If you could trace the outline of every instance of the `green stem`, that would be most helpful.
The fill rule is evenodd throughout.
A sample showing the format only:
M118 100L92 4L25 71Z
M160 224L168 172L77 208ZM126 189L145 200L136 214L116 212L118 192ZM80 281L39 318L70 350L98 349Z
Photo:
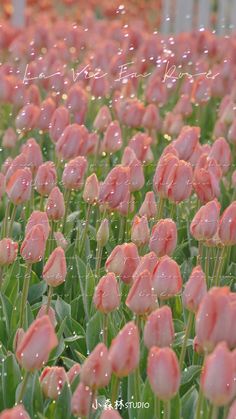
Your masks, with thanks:
M23 287L21 302L20 310L20 314L19 327L22 328L23 328L24 324L25 311L27 310L27 305L26 307L28 294L30 281L31 276L32 264L27 264L24 280Z
M3 282L3 268L4 267L0 266L0 290L2 288Z
M188 319L186 327L185 335L183 343L181 350L181 352L180 356L179 361L180 370L182 370L183 365L186 353L188 339L190 334L194 317L194 313L193 312L189 312Z
M165 200L164 198L160 196L159 199L157 211L157 220L158 222L161 218L162 220L163 214L164 204Z
M95 275L95 279L98 279L99 277L100 270L101 266L101 262L102 256L103 246L102 248L99 244L97 247L96 258Z
M22 402L24 394L26 389L27 383L30 373L27 371L26 371L22 382L21 385L21 387L17 398L16 403L19 404Z
M48 295L46 309L46 314L48 314L51 303L53 292L53 287L51 286L49 286L48 291Z
M81 256L83 251L87 234L88 230L89 223L90 217L92 206L90 203L87 208L86 217L85 225L84 228L81 241L81 245L79 251L79 255Z
M164 410L163 419L170 419L170 401L164 401Z
M111 403L113 407L115 407L115 403L118 398L119 394L119 388L120 382L120 378L116 376L114 376L113 385L112 383L111 398Z
M124 239L124 235L126 226L126 217L122 216L120 216L120 222L119 231L118 244L122 244Z
M211 251L210 247L206 246L206 250L205 263L205 272L206 278L207 288L209 288L209 275L210 259L210 251Z
M199 394L197 406L196 411L195 419L203 419L202 416L202 406L204 398L203 393L200 388L199 390Z
M103 342L107 347L108 332L108 328L109 320L108 313L104 313L103 316Z
M155 394L154 397L154 418L156 419L160 419L160 401L156 396Z
M44 207L43 203L44 205L44 198L42 194L40 197L39 206L39 210L42 211L43 211Z
M203 244L202 241L199 241L198 249L197 264L197 265L201 265L202 259L203 248Z
M218 416L219 410L218 406L213 406L211 419L218 419Z
M65 212L63 221L63 225L62 230L63 234L64 234L66 226L67 219L70 203L71 191L70 189L66 189L64 195L65 208Z
M227 254L227 246L224 246L221 250L221 252L219 257L220 258L216 260L215 263L217 267L217 268L213 270L216 270L215 278L213 278L214 284L215 286L219 286L221 274L222 274L222 270L224 265L225 258Z
M12 233L13 225L15 220L17 208L16 204L15 206L14 204L13 209L11 215L10 223L9 226L7 234L8 237L11 237Z
M89 313L87 301L87 295L86 297L85 292L81 277L81 273L79 271L78 259L77 256L75 259L76 261L77 277L78 275L80 286L80 290L83 302L84 309L85 313L85 318L87 322L89 319Z
M8 220L10 212L10 206L11 204L9 200L7 203L5 215L2 226L2 230L1 234L2 238L5 238L7 233Z

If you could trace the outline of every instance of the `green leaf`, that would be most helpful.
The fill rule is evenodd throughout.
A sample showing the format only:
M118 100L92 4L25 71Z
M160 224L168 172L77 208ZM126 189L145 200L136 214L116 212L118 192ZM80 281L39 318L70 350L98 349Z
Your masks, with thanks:
M182 375L181 380L181 384L182 386L190 383L198 376L199 376L200 372L202 368L201 366L197 365L192 365L184 369Z
M193 386L187 391L181 399L182 407L182 417L185 418L194 418L195 415L198 398L198 393L195 387L196 386Z
M56 302L55 305L55 309L58 316L61 322L65 317L70 317L71 315L71 308L69 304L65 302L62 298L58 297Z
M63 387L62 391L56 402L55 415L54 417L57 419L61 419L70 418L71 414L71 393L70 388L67 383L63 386Z
M87 323L86 336L87 347L90 353L93 350L96 345L101 339L101 330L102 318L102 314L98 311L97 311L94 316L90 318L89 322Z
M36 284L33 284L29 289L28 300L30 304L34 304L37 300L41 299L43 295L46 291L47 289L47 285L45 281L43 280Z
M179 396L178 394L170 401L171 415L171 419L176 419L182 417L180 416L181 410L181 401Z
M13 354L10 354L2 361L1 372L2 390L3 394L3 398L4 408L12 407L14 405L15 401L15 394L18 384L20 383L21 377L20 369L15 358Z
M141 409L138 410L138 419L142 419L146 417L150 418L154 418L154 402L155 396L153 393L148 379L146 379L143 388L141 400L142 401L142 405Z

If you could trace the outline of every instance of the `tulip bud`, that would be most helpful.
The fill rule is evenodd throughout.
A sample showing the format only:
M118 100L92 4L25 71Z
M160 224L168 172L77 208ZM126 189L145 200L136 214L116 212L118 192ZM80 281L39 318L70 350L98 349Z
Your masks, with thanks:
M199 343L197 336L195 336L193 342L193 347L194 351L200 355L203 355L204 354L204 350L202 346Z
M97 202L99 194L99 183L97 177L95 173L91 174L86 180L84 189L83 194L83 200L89 204L93 204Z
M133 150L129 147L126 147L123 154L121 162L123 166L128 167L130 170L130 191L133 192L141 189L144 185L145 181L142 163L137 159L135 154Z
M104 313L108 313L118 308L120 303L119 287L114 273L109 273L102 277L99 281L94 293L93 300L96 309Z
M102 142L102 150L107 153L111 154L116 152L121 149L122 145L122 136L120 126L118 121L112 121L108 126L104 134L104 138Z
M16 145L17 140L17 136L13 128L9 127L4 133L2 140L2 144L3 148L8 149L13 149Z
M175 353L172 349L167 347L165 348L152 347L149 353L148 358L147 375L152 389L155 395L160 399L165 401L173 398L178 391L180 384L180 371L177 357Z
M221 178L221 171L220 167L217 162L213 159L206 159L205 164L201 167L196 167L194 172L193 185L196 193L201 202L205 203L212 200L220 195L220 189L219 182ZM205 156L203 154L202 160Z
M26 159L25 155L21 153L22 154L20 154L13 159L15 160L10 161L6 171L6 182L8 182L12 175L19 169L24 169L26 165Z
M139 246L143 246L148 243L150 235L148 223L147 218L144 216L140 218L136 215L133 220L133 221L131 229L131 238L132 242L136 244L139 248Z
M13 342L13 348L14 352L16 352L18 347L20 344L25 334L25 332L23 328L18 328L15 334Z
M43 278L47 283L49 286L56 287L58 286L65 281L66 276L67 272L66 261L64 250L60 247L57 247L51 254L43 270Z
M84 385L88 385L90 388L94 389L101 388L107 386L110 380L111 376L111 367L110 362L108 358L108 351L106 347L103 343L99 343L91 353L85 361L81 368L80 377L81 381Z
M97 232L96 239L98 244L101 248L105 246L107 243L109 239L109 223L107 218L103 219L99 227Z
M49 219L52 220L57 221L63 218L65 213L65 206L63 194L61 192L58 187L54 187L51 191L48 198L46 206L46 212L48 216Z
M76 122L80 124L84 123L85 118L88 106L88 99L86 91L78 84L77 83L71 87L68 92L68 96L66 101L66 105L70 112L74 114Z
M234 201L227 207L220 219L219 230L219 236L223 244L228 246L232 246L236 244L236 201Z
M142 120L142 125L146 128L150 130L152 129L156 131L156 130L160 130L161 126L161 119L159 114L158 109L154 104L150 104L146 107Z
M110 171L105 180L100 187L100 191L99 198L100 202L108 205L111 209L115 209L119 206L121 202L125 201L128 191L129 193L130 175L130 170L128 167L116 166Z
M144 163L145 162L151 161L154 159L149 157L153 154L149 152L151 152L150 146L152 142L152 138L150 137L145 133L140 133L135 134L130 140L128 144L129 148L131 148L134 152L138 160Z
M32 130L36 126L40 111L38 107L33 104L26 104L19 112L16 118L15 125L17 129L17 130L24 131L28 131Z
M107 260L105 265L107 273L108 272L112 272L116 274L114 275L120 276L122 273L124 269L124 262L125 264L123 249L122 245L117 245L113 250L109 256Z
M154 252L159 257L163 257L161 256L167 255L171 256L176 248L177 242L177 230L175 222L171 219L161 219L153 228L151 234L149 245L150 250Z
M86 417L89 415L91 403L92 403L92 390L81 382L80 383L77 387L72 397L71 402L71 410L73 415L79 417Z
M66 127L69 123L69 111L65 108L66 107L60 106L53 113L49 128L49 132L51 140L55 143L58 141L62 133Z
M51 322L53 327L55 328L57 324L56 316L55 311L51 306L48 308L47 309L47 305L42 305L39 310L36 317L37 319L42 317L47 314Z
M85 157L80 156L70 161L65 165L65 166L62 177L62 181L64 185L65 188L68 189L72 190L73 189L78 190L82 188L84 181L84 176L87 169L87 161Z
M9 409L6 409L0 413L0 419L30 419L30 417L24 408L23 405L18 405L13 408Z
M213 353L207 356L203 369L200 382L202 390L205 396L210 402L216 406L223 406L228 404L232 400L235 395L236 391L235 380L235 364L234 360L233 355L229 350L225 342L222 342L218 344Z
M27 143L22 146L22 154L25 156L26 160L26 166L30 168L33 173L34 173L43 162L43 158L40 146L37 143L34 138L27 139Z
M132 282L132 277L140 261L138 250L135 244L133 243L124 243L122 246L123 255L124 259L124 263L122 272L120 276L121 280L127 284Z
M178 152L179 158L182 160L188 161L188 160L191 156L199 140L200 136L200 128L197 126L184 126L181 130L180 134L174 142L173 144L176 149Z
M133 274L133 281L137 281L136 280L141 273L147 269L151 276L152 277L153 272L158 260L157 257L154 252L150 252L142 257L136 269Z
M55 166L53 162L49 161L40 165L37 171L35 179L35 188L40 195L45 196L49 195L52 189L56 186L57 180L57 175Z
M37 319L32 323L19 344L16 353L16 357L21 367L28 371L33 371L36 369L41 369L42 367L48 360L50 352L58 345L58 340L53 327L50 320L48 316L44 316L39 319Z
M139 363L140 355L139 338L139 334L137 326L131 321L126 324L120 331L117 336L113 339L109 351L109 359L111 363L112 370L115 375L121 378L127 376L135 370Z
M18 244L10 239L11 238L5 238L0 241L0 266L4 266L12 264L16 259L17 258L18 248Z
M165 347L169 346L173 343L174 339L174 328L171 309L167 305L157 309L150 314L145 324L144 331L144 340L145 346L149 349L154 346Z
M23 203L29 200L30 198L31 192L32 176L31 172L29 168L25 168L23 169L19 169L12 175L7 183L6 190L9 199L14 205L18 205Z
M157 213L157 207L155 199L155 196L153 191L148 191L150 192L147 192L144 200L139 210L139 215L142 216L146 216L148 220L155 217Z
M44 232L45 240L47 240L49 235L50 229L49 221L46 213L44 212L39 211L35 210L37 211L33 211L29 218L28 222L27 222L25 230L25 234L27 235L32 228L33 227L36 225L41 225L43 228Z
M88 139L88 132L85 126L76 124L75 123L67 126L64 130L61 135L56 144L56 151L58 156L65 160L69 160L81 156L84 143L86 143Z
M236 170L235 170L232 175L232 180L231 180L233 188L236 189Z
M111 409L110 408L108 409L103 410L102 415L101 413L100 419L121 419L121 417L117 410Z
M179 161L178 157L171 153L166 153L168 154L165 154L160 158L158 163L156 169L153 180L153 185L155 192L161 196L162 197L168 198L167 191L168 179L170 174L173 169L174 171L176 166L177 167Z
M80 374L81 369L81 365L79 363L75 363L69 370L67 373L68 380L71 385L72 383L76 377Z
M155 299L156 301L155 295L152 288L151 276L148 270L145 270L137 277L131 288L129 292L126 300L126 304L130 310L139 315L143 315L150 312L155 305Z
M193 237L198 241L203 240L207 240L212 239L215 235L218 229L219 221L220 210L220 206L219 202L215 199L215 200L209 202L205 205L200 208L194 217L191 223L190 227L190 231Z
M182 279L180 269L177 263L172 259L168 256L163 256L158 262L154 270L153 275L153 285L154 289L157 294L158 298L163 299L167 299L174 296L180 292L182 287Z
M215 159L221 168L223 174L227 173L231 165L231 159L232 161L230 147L226 140L222 137L219 137L213 144L211 150L209 154L209 157Z
M42 260L45 250L46 242L44 229L42 225L38 224L31 228L28 233L27 233L23 242L21 246L20 252L22 257L27 263L32 264Z
M107 126L108 127L112 120L111 114L109 108L105 105L100 108L98 113L94 121L93 125L95 130L100 131L102 132L106 130Z
M61 247L65 251L68 246L68 242L64 236L59 230L58 232L54 232L54 238L56 242L58 247Z
M54 112L56 108L56 107L55 103L52 98L48 97L42 102L40 108L40 112L39 117L37 123L37 128L40 130L44 131L48 131L50 126L50 122L52 118Z
M203 272L201 268L201 266L198 266L193 269L189 279L185 285L185 287L183 293L183 305L189 310L196 313L202 300L205 295L206 295L207 291L207 286L204 273Z
M42 390L43 393L46 398L51 398L49 399L57 400L57 399L61 393L63 387L68 381L66 372L64 368L62 367L52 366L54 367L45 367L40 376L40 383Z

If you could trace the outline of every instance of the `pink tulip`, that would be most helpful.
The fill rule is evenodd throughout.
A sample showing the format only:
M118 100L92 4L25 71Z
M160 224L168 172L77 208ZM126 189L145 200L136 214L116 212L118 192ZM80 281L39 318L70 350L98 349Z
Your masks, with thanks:
M183 115L184 117L189 116L192 114L192 106L189 95L185 94L182 94L179 98L173 110L174 113Z
M64 250L66 250L68 246L69 243L68 242L64 236L60 231L56 231L58 232L54 232L54 238L56 242L58 247L60 247Z
M144 216L140 218L136 215L133 220L131 228L131 238L132 242L138 246L143 246L148 243L150 235L148 223L147 218Z
M104 313L108 313L118 308L120 304L120 297L118 284L114 273L108 273L100 279L98 285L96 286L93 298L93 302L97 310L98 310Z
M133 281L137 281L136 280L141 273L147 269L151 276L152 276L154 270L157 263L157 257L154 252L150 252L142 257L136 269L133 274Z
M133 192L141 189L144 185L145 181L142 163L137 159L135 154L133 150L129 147L126 147L123 154L121 162L123 166L129 167L130 171L130 191Z
M173 144L176 149L178 152L179 158L182 160L188 161L188 160L191 156L199 140L200 136L200 128L196 126L184 126L181 130L180 134L174 142Z
M18 251L18 244L10 239L11 238L5 238L0 241L0 266L5 266L11 264L16 260Z
M22 148L22 152L24 155L26 159L26 166L30 168L34 174L43 161L43 158L40 146L37 143L34 138L31 138L27 140L26 144L24 144Z
M65 160L69 160L77 157L82 155L83 144L87 142L88 138L88 132L85 126L76 124L69 125L65 128L57 142L56 149L57 155L61 158Z
M125 260L124 257L123 246L121 245L117 245L112 251L107 260L105 265L107 273L108 272L113 272L115 275L120 276L122 273L124 269Z
M75 121L79 124L83 124L84 122L88 107L88 99L86 91L78 84L75 84L69 89L67 98L66 103L66 105L70 112L74 113Z
M168 256L164 256L158 261L153 273L153 285L154 289L157 294L158 298L163 299L164 300L174 296L180 292L182 287L182 279L179 266L175 261Z
M13 342L13 349L16 353L18 347L20 344L25 334L25 332L23 328L18 328L15 334Z
M130 170L128 167L116 166L110 171L105 180L100 187L100 192L99 196L100 202L108 205L112 210L118 207L120 203L124 201L129 190L130 178Z
M2 411L0 415L0 419L30 419L30 417L24 408L23 405L18 405L10 409L6 409Z
M177 357L174 351L170 348L166 347L165 348L151 347L148 357L147 374L151 387L154 393L159 399L164 400L170 400L175 396L178 391L180 384L180 371Z
M42 367L48 360L50 352L58 345L58 340L53 327L50 320L48 316L44 316L34 321L26 332L23 338L17 348L16 357L19 363L25 370L29 371L33 371L36 369L41 369Z
M111 409L110 408L108 409L103 410L102 415L101 413L100 419L121 419L121 417L117 410Z
M46 244L45 231L43 226L39 224L33 226L26 235L21 246L20 251L22 257L26 262L31 264L39 261L43 259Z
M46 212L47 214L49 219L52 220L57 221L63 218L65 213L65 206L64 199L63 195L57 186L51 190L51 191L48 198L46 206Z
M51 254L43 270L43 278L49 286L56 287L58 286L65 281L66 276L67 272L66 261L64 250L60 247L57 247Z
M102 146L101 146L103 151L109 154L112 154L120 150L122 146L122 135L119 123L118 121L112 121L108 126L104 134L104 138L102 142Z
M6 174L6 182L8 182L8 181L11 177L18 169L22 169L26 167L26 159L25 155L21 153L22 154L20 154L13 159L15 160L10 161L7 165L5 176Z
M87 169L87 161L85 157L81 156L79 156L74 159L69 161L65 166L62 177L62 181L64 185L65 188L68 189L72 190L73 189L78 190L82 188L84 181L84 176Z
M99 194L99 182L95 173L91 174L86 180L83 193L83 200L89 204L93 204L97 202Z
M155 301L156 299L152 287L151 276L148 270L145 270L137 277L130 290L128 296L126 300L126 304L132 312L139 315L143 315L150 312L155 306Z
M112 120L111 114L109 108L105 105L100 108L98 113L94 121L93 126L95 130L103 132L105 131L111 122Z
M177 167L179 161L178 157L171 153L167 153L160 158L156 168L155 174L153 180L153 184L155 192L163 197L167 198L168 196L167 194L168 178L172 170L176 167Z
M9 127L4 133L2 140L2 144L3 148L8 149L12 149L16 146L17 140L17 136L13 128Z
M220 219L219 228L219 237L223 244L228 246L232 246L236 244L236 201L234 201L227 207Z
M139 363L140 354L139 341L139 334L137 326L132 322L128 322L120 331L117 336L112 340L111 346L109 350L109 359L111 363L112 371L115 375L121 378L127 376L135 370Z
M108 351L106 347L103 343L99 343L91 353L85 361L81 368L80 377L81 382L86 385L93 389L96 389L104 387L108 385L111 377L111 366L110 361L108 358Z
M6 191L9 199L14 205L18 205L23 203L29 200L30 198L31 192L32 176L31 172L29 168L25 168L23 169L19 169L12 175L7 183L6 187Z
M99 227L96 235L96 239L98 244L101 248L105 246L107 243L109 239L109 224L108 219L103 219Z
M232 161L230 147L226 140L222 137L220 137L214 142L208 157L215 159L221 168L223 174L227 173L231 165L231 159Z
M227 419L235 419L236 417L236 401L234 401L231 405L229 411L228 416L227 414Z
M71 402L71 410L73 415L79 417L87 417L89 414L90 408L92 401L92 396L93 394L91 389L87 386L80 382L80 383L77 387L72 397Z
M29 218L28 222L27 222L25 230L25 234L27 235L32 228L33 227L36 225L41 225L43 228L44 232L45 240L47 240L49 235L50 229L49 221L46 213L45 212L37 211L33 211Z
M19 112L16 118L16 122L15 123L17 130L24 131L29 131L35 128L36 127L38 118L40 113L40 109L36 106L33 104L26 104Z
M229 350L225 342L220 342L217 346L212 354L208 355L205 362L201 376L201 380L200 382L202 390L205 396L210 402L216 406L223 406L228 404L232 400L236 393L235 376L235 364L234 360L233 355Z
M44 131L48 131L50 127L50 123L52 119L52 117L56 108L55 102L54 102L52 98L48 97L41 103L39 117L38 116L37 127L38 129Z
M157 256L160 257L166 255L171 256L176 248L177 242L177 228L175 222L171 219L162 219L153 227L149 244L150 250L156 253Z
M40 165L37 171L35 179L35 188L40 195L45 196L49 195L52 189L56 186L57 180L57 174L55 166L53 162L49 161Z
M72 383L76 377L78 377L80 373L81 369L81 365L79 363L75 363L69 370L67 373L68 380L71 385Z
M190 231L193 237L198 241L203 240L207 240L212 239L215 235L218 229L219 224L220 206L219 202L215 198L215 200L209 202L200 208L195 215L191 223L190 227Z
M135 128L139 127L142 125L142 121L145 109L143 103L142 103L136 98L129 98L124 101L120 103L119 109L118 113L119 119L122 123L130 127Z
M190 197L192 190L192 184L193 174L191 165L183 160L179 160L177 164L173 166L172 170L171 170L167 180L166 191L167 197L172 201L176 203L182 202Z
M25 98L25 103L27 104L32 103L37 106L41 105L40 104L41 99L40 96L40 92L38 86L37 86L33 84L31 85L30 85L26 91Z
M146 193L145 198L139 210L139 215L142 216L146 216L148 220L155 217L157 213L157 207L154 193L151 191L150 191Z
M120 277L122 281L128 284L132 282L132 277L140 261L140 260L137 248L135 244L133 243L124 243L122 246L123 255L124 261L123 269L121 274Z
M138 132L140 133L135 134L135 136L131 138L128 144L129 147L134 151L137 158L139 160L144 163L145 162L150 161L150 145L152 142L152 138L147 135L147 134Z
M159 308L154 311L149 315L145 324L144 331L144 340L145 346L149 349L154 346L163 347L169 346L173 343L174 339L174 328L171 309L167 306L162 306L164 307Z
M161 126L161 119L159 114L158 109L154 104L149 104L146 108L143 117L142 122L142 126L150 130L152 130L152 129L156 131L160 130Z
M221 171L220 167L217 162L213 159L209 159L207 158L205 163L203 167L196 167L194 172L193 183L194 188L197 195L201 202L205 203L210 201L216 198L220 195L220 190L219 183L221 176ZM204 158L204 154L202 157Z
M42 390L43 393L46 398L49 398L55 400L58 398L61 393L63 387L67 381L67 375L65 369L62 367L52 366L54 367L45 367L40 376L40 383Z
M163 122L162 128L162 132L171 136L171 137L175 137L179 135L184 125L184 122L183 117L181 113L174 114L173 112L167 112Z
M57 143L57 142L61 136L64 130L69 124L69 114L68 110L64 107L60 105L54 112L51 119L49 132L51 140L55 143Z
M206 295L207 291L207 287L204 273L199 265L193 269L193 270L190 276L190 277L186 283L185 286L183 293L183 305L189 310L194 312L198 312L197 311L202 300L205 295Z
M37 314L36 319L43 317L45 315L47 315L49 318L51 322L53 327L55 328L57 324L56 316L55 311L52 307L47 308L47 306L46 304L41 306Z

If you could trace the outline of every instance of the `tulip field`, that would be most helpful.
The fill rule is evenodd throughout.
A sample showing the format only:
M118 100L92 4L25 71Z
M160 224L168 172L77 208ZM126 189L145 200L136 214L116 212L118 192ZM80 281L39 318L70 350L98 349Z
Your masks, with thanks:
M11 0L2 0L0 7L0 314L0 419L120 419L236 419L236 107L236 39L234 31L225 36L208 29L165 35L159 31L161 2L157 0L124 1L92 0L28 1L25 10L25 26L16 28L11 22Z

